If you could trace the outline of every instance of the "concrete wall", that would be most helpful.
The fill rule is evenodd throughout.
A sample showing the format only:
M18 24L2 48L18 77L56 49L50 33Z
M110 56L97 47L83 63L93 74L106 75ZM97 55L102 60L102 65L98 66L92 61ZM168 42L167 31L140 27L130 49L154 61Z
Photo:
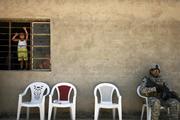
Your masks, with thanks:
M130 113L139 112L141 109L142 101L136 94L136 87L140 82L143 76L148 73L148 68L151 63L160 63L162 70L162 74L165 80L169 81L176 91L180 94L180 86L179 82L180 74L180 32L180 2L176 0L95 0L15 0L0 0L0 18L51 18L52 34L51 44L52 71L50 72L22 71L0 71L0 113L16 113L18 94L30 83L36 81L42 81L48 83L51 87L58 82L71 82L78 88L77 107L78 113L85 113L88 115L93 113L94 98L93 95L93 89L98 83L105 82L110 82L117 85L123 97L123 113Z

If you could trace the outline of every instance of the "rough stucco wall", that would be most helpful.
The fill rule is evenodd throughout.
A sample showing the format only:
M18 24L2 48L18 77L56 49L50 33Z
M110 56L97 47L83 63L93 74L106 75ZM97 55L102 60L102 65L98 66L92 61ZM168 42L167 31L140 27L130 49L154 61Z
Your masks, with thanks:
M180 74L179 49L180 45L180 33L180 14L177 12L180 11L180 3L176 0L108 0L99 0L98 2L94 0L44 0L43 2L40 0L1 0L0 3L0 18L51 18L52 34L51 44L52 72L44 72L26 71L22 72L18 71L1 71L0 74L0 107L0 113L16 113L18 94L30 83L34 81L42 81L47 83L51 86L62 81L74 83L78 90L77 105L78 113L93 113L94 100L93 93L93 89L99 82L110 82L117 85L123 97L123 112L128 113L139 112L141 109L142 101L136 94L136 87L140 82L143 76L148 72L148 68L151 63L159 63L161 66L164 79L170 81L175 90L180 94L180 86L179 82Z

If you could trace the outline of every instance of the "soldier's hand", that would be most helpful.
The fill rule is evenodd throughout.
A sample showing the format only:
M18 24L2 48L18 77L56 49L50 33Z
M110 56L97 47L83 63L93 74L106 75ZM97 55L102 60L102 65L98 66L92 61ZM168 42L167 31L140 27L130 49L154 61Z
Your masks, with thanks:
M152 92L156 92L156 87L152 87L151 90Z

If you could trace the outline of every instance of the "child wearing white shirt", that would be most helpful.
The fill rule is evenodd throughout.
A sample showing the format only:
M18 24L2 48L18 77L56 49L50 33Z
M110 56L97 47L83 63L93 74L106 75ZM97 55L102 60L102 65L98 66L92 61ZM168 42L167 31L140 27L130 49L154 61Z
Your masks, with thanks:
M25 61L25 66L27 70L28 66L28 62L27 64L28 58L28 52L27 47L28 33L26 27L23 27L23 28L25 32L25 34L23 33L18 33L20 34L16 33L15 34L12 38L12 41L17 42L18 42L17 50L18 56L18 60L20 63L20 68L23 69L24 63ZM15 38L19 35L19 39Z

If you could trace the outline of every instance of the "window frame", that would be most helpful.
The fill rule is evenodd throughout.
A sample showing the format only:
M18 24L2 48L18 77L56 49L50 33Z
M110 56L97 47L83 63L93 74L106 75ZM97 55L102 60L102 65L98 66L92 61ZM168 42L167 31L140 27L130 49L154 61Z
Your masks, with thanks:
M50 24L50 22L32 22L31 26L32 25L31 29L33 30L31 30L32 34L31 36L32 38L31 37L32 42L31 43L31 47L32 51L31 56L33 56L32 58L31 59L31 64L32 70L50 70L48 69L34 69L34 64L33 66L34 60L34 56L33 53L34 55L34 50L33 52L34 48L38 48L40 45L34 45L34 37L33 39L34 35L48 35L50 37L50 41L49 46L48 45L44 46L46 45L43 46L41 45L43 47L49 47L49 54L50 56L51 54L51 30L50 30L50 33L48 34L34 34L34 33L33 29L32 29L34 26L34 24L38 23L39 24L49 23ZM36 59L44 59L42 58L35 58ZM51 58L49 55L50 60L51 60ZM49 29L51 29L51 27L51 25L50 28ZM48 59L47 57L46 59ZM51 70L51 67L50 68Z
M8 48L7 52L8 56L7 54L8 59L7 64L7 69L0 69L0 71L48 71L50 72L52 68L51 63L51 20L48 18L31 19L29 18L0 18L0 22L8 22L9 26L4 28L8 28L9 33L5 33L3 34L8 34L9 36L8 40L9 44L5 45L1 45L0 43L0 47L3 46L9 47ZM16 23L14 22L20 23L22 22L26 23L24 22L30 23L30 29L29 38L28 38L30 41L30 56L28 57L30 60L31 61L27 64L29 64L29 68L28 70L12 69L12 62L11 64L12 60L11 61L12 57L12 54L11 56L12 50L12 32L11 34L12 30L12 23ZM34 53L33 48L34 48L33 43L33 23L49 23L49 30L50 28L49 35L50 39L49 42L49 58L46 58L50 60L50 65L49 69L35 69L33 63L33 51ZM1 64L3 65L3 63L0 63ZM2 26L1 28L3 28ZM0 52L1 54L1 50Z

